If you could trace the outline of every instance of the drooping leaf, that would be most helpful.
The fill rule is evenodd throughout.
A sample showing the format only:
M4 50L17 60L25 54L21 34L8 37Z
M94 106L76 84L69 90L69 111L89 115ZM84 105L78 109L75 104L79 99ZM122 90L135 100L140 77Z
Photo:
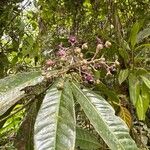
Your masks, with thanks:
M143 103L144 109L144 113L146 113L148 108L149 108L150 100L150 91L148 87L147 89L147 87L143 82L141 90L141 95Z
M125 70L121 70L119 74L118 81L119 79L119 84L120 84L125 81L128 76L129 72L129 70L127 69L123 69Z
M120 109L119 116L122 118L129 128L131 128L132 122L132 118L131 114L126 107L124 107L120 106Z
M137 101L139 97L140 91L140 83L136 76L134 74L130 74L129 77L129 87L130 99L134 106L135 106Z
M139 119L140 120L144 120L145 119L144 108L142 98L140 94L139 97L139 98L136 104L136 109L137 115Z
M149 35L150 37L150 28L147 28L143 30L138 33L137 38L137 43L141 42L143 39L148 37Z
M0 80L0 115L2 115L4 113L13 105L24 96L24 91L19 91L22 89L26 87L27 86L35 85L40 82L42 82L43 78L40 74L40 72L24 72L26 73L21 73L14 75L10 76Z
M92 150L100 148L102 146L99 142L95 135L84 129L77 127L76 130L76 147L80 147L81 149L90 150L88 149Z
M149 106L150 100L150 95L149 90L145 84L143 82L141 89L141 95L140 93L139 98L136 105L136 112L139 119L140 120L145 120L146 113Z
M117 116L115 116L115 112L114 110L107 101L100 96L94 93L89 90L85 89L81 90L74 82L72 85L73 93L79 103L83 109L85 113L89 119L91 123L94 127L95 129L100 135L109 147L113 150L124 150L133 149L131 150L137 149L137 147L135 143L131 137L130 137L128 128L124 122Z
M76 138L75 131L75 118L74 103L72 93L69 82L66 82L63 88L58 90L56 86L55 85L53 86L48 90L46 95L44 99L35 122L34 143L35 150L44 150L48 149L55 150L74 150L75 144L75 136Z
M141 76L142 79L146 86L150 89L150 80L144 76Z

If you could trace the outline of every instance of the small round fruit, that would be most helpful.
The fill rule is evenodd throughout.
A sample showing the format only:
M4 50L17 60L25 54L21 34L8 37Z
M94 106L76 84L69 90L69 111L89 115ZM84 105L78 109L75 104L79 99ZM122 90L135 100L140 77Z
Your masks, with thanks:
M83 53L80 53L79 57L82 59L83 59Z
M104 48L103 44L98 44L96 48L96 52L97 52L102 49Z
M105 43L105 47L108 48L110 48L112 44L110 43L112 42L106 41Z
M82 49L88 49L88 47L87 43L85 43L82 45Z
M118 60L115 60L115 65L117 66L121 65L120 64Z
M81 53L81 49L78 47L77 46L74 50L74 51L76 54L80 54Z
M83 59L82 62L83 65L86 65L87 64L87 60L85 59Z
M101 56L100 61L105 61L105 59L106 58L102 57Z

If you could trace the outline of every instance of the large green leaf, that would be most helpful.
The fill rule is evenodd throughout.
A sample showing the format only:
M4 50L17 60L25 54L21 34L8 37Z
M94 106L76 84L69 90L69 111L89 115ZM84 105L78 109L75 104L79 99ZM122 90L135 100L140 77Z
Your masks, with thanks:
M136 105L136 103L138 100L140 92L140 82L137 77L133 74L130 74L129 77L129 87L130 99L134 106Z
M84 129L77 127L76 130L76 147L80 147L81 149L88 150L90 149L91 150L97 149L102 147L102 145L101 145L95 135L94 137L94 134L92 134L88 131Z
M35 127L34 140L34 144L35 150L48 150L46 149L55 150L74 150L75 144L75 136L76 138L75 131L76 130L75 123L75 117L74 102L71 89L70 90L70 85L67 81L64 86L63 90L58 90L56 86L55 85L47 91L47 93L44 99L36 119Z
M136 104L136 109L137 115L139 119L140 120L144 120L145 119L145 115L144 110L143 101L141 96L140 94Z
M20 99L24 96L24 91L21 91L21 89L25 88L27 86L35 85L43 80L43 78L40 74L40 72L24 72L26 73L21 73L14 75L10 76L0 80L0 115L2 115L4 113L13 105Z
M139 120L145 120L146 113L149 106L150 100L150 95L148 87L143 83L142 82L141 93L139 96L138 100L136 104L136 112Z
M100 135L109 147L113 150L133 150L137 149L137 147L135 143L129 134L129 130L125 123L117 116L115 116L115 112L114 110L108 102L104 99L101 96L97 95L91 91L86 89L81 90L74 82L72 85L72 87L74 95L79 103L83 109L85 113L89 119L91 123L94 127L95 129Z

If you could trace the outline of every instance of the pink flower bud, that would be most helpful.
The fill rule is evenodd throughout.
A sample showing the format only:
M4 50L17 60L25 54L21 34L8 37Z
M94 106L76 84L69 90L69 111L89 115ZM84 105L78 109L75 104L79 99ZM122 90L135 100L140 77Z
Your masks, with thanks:
M54 61L53 61L49 59L49 60L46 61L46 66L50 67L54 65L55 64Z
M94 81L94 79L92 75L90 74L86 74L84 77L87 82L89 83L93 83Z
M72 44L70 45L74 45L77 41L75 36L70 36L68 42Z
M66 56L66 54L65 50L64 50L60 49L62 50L57 51L56 55L60 57Z

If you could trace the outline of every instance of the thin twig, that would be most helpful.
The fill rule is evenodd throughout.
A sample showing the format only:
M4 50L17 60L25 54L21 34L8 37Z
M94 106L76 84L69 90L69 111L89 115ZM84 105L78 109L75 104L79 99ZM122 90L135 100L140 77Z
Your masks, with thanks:
M66 66L68 67L62 68L63 69L56 71L58 72L51 73L53 72L49 72L46 74L46 78L57 77L61 76L62 74L66 73L71 70L77 68L78 68L84 65L88 65L93 64L97 62L101 61L101 58L93 60L87 62L86 64L81 61L81 62L76 63Z

